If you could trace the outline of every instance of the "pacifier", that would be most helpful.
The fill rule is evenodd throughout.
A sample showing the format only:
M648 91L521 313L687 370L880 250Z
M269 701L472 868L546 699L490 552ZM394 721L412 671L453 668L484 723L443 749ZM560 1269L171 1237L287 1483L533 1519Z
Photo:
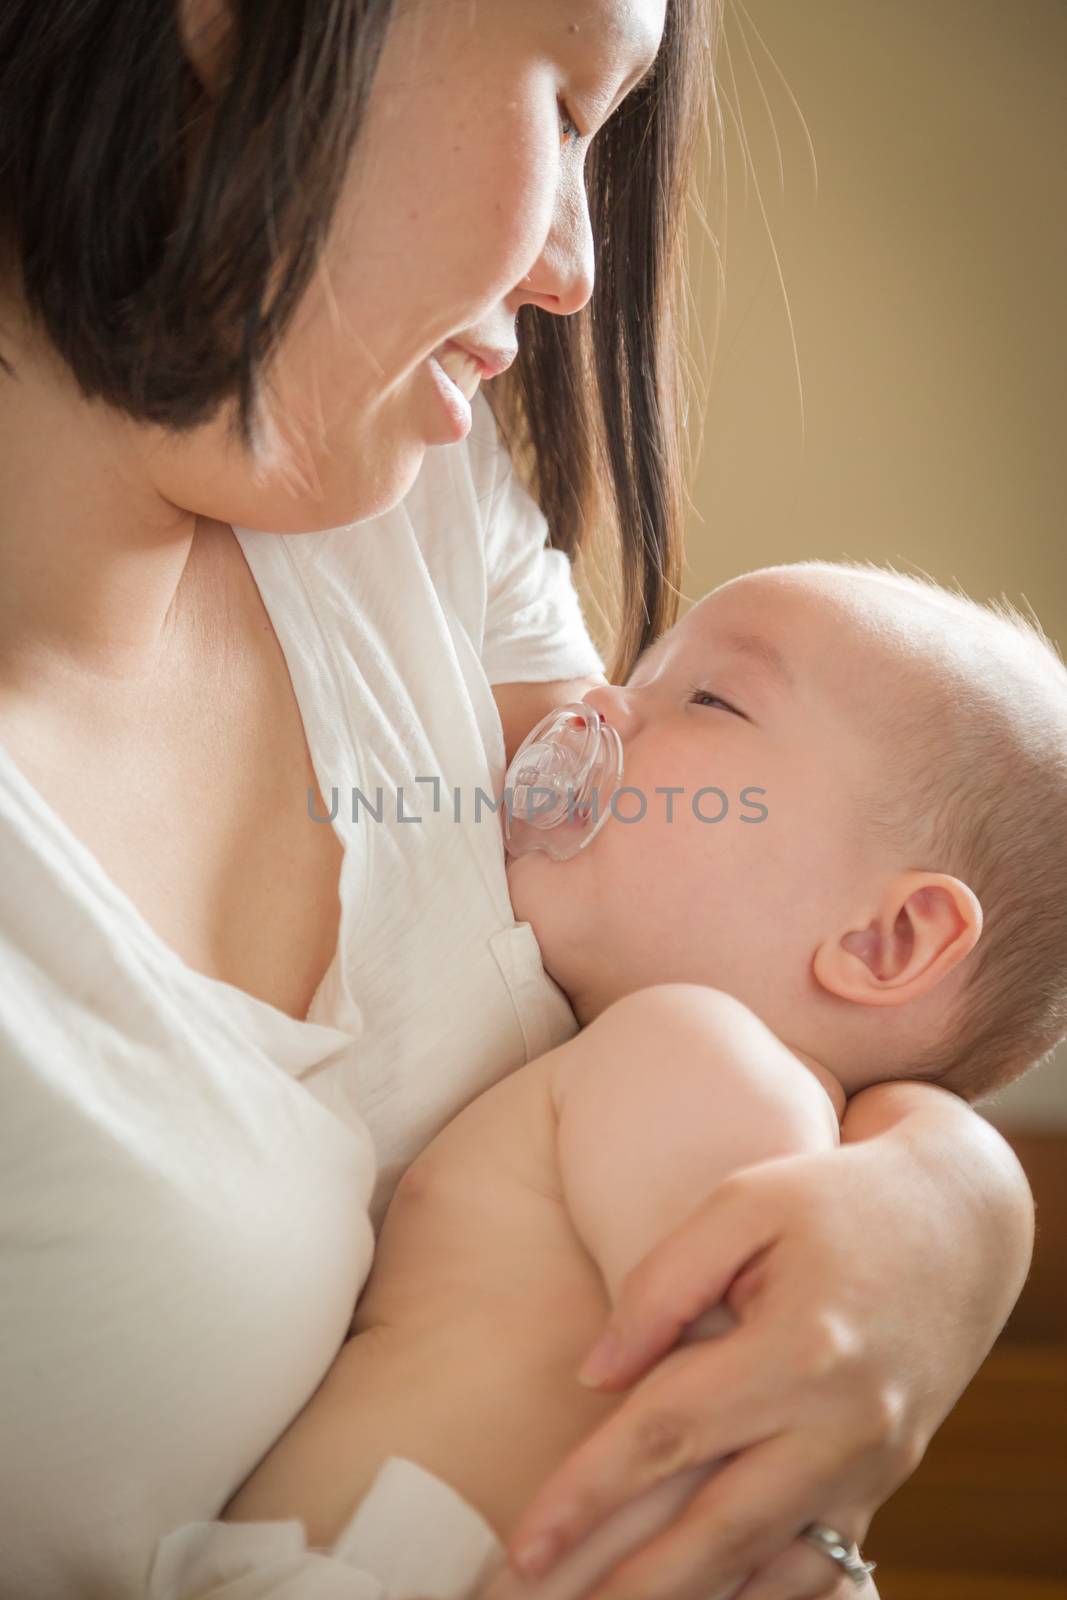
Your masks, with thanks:
M595 837L609 814L610 801L622 781L623 753L621 738L596 709L580 701L556 708L532 729L515 754L505 777L504 808L505 847L513 858L540 849L556 860L571 859Z

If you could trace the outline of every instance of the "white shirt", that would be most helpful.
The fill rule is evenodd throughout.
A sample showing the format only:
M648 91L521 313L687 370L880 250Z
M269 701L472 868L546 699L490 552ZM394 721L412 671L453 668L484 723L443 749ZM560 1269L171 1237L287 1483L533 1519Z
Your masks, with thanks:
M562 679L604 671L584 626L565 554L545 548L546 522L515 476L484 399L476 397L474 430L463 444L431 450L405 501L377 519L317 534L282 535L235 529L286 657L321 792L344 844L339 946L304 1022L184 964L0 748L0 1595L26 1600L141 1597L157 1540L179 1524L212 1518L315 1390L342 1342L372 1257L373 1235L401 1172L441 1127L494 1081L578 1031L569 1003L544 970L530 924L515 922L508 899L499 816L473 817L475 793L501 794L505 750L490 683ZM269 1576L243 1578L241 1596L283 1599L309 1591ZM381 823L351 801L354 787L373 805L382 787Z

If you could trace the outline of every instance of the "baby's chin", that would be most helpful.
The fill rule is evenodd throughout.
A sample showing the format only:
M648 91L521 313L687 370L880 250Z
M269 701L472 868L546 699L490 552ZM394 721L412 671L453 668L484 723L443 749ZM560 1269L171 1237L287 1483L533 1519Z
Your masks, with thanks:
M513 856L505 853L505 859L508 889L516 916L520 920L524 920L520 915L516 902L523 899L532 879L536 878L538 857L547 862L548 858L541 852L532 852L528 854Z
M507 885L514 915L517 921L527 921L534 925L536 931L539 915L550 902L550 896L558 904L561 887L560 880L555 875L568 864L556 860L543 851L538 850L515 856L506 856Z

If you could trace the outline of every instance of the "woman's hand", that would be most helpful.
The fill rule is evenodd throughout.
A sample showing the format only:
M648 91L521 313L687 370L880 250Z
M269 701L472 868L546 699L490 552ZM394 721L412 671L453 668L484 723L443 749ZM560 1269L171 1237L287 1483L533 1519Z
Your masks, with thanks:
M609 1326L619 1345L605 1389L628 1388L674 1346L686 1325L724 1298L740 1324L725 1336L684 1347L566 1460L527 1508L508 1543L512 1558L555 1525L561 1536L549 1560L578 1542L611 1512L662 1478L699 1463L721 1464L666 1529L615 1567L583 1600L875 1600L874 1583L859 1587L799 1534L817 1520L862 1543L875 1510L914 1471L932 1435L986 1355L1025 1279L1032 1242L1033 1204L1019 1165L1001 1136L953 1095L911 1083L876 1086L850 1101L839 1150L778 1159L737 1172L627 1276ZM547 1570L515 1564L526 1577Z

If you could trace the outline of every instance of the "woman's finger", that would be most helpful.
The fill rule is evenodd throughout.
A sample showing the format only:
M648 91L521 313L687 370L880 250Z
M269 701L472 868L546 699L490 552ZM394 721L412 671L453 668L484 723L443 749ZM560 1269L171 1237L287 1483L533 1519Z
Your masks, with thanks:
M604 1334L588 1354L578 1376L588 1386L611 1388L628 1386L676 1343L684 1328L722 1300L736 1312L751 1289L753 1276L758 1270L758 1258L781 1234L781 1211L757 1217L750 1188L735 1187L728 1178L684 1221L641 1260L625 1277Z
M576 1544L617 1509L657 1483L687 1468L718 1465L724 1458L781 1430L781 1396L790 1379L765 1359L760 1336L749 1330L670 1352L605 1423L578 1445L536 1494L516 1524L508 1543L511 1562L523 1576L538 1576L560 1553ZM708 1416L708 1395L719 1397L714 1414Z
M764 1442L721 1466L692 1497L669 1526L612 1569L582 1600L733 1600L749 1579L791 1546L799 1529L813 1519L812 1505L834 1505L835 1460L812 1461L810 1450L799 1436L784 1435ZM817 1582L821 1568L816 1563L813 1570ZM822 1556L823 1567L832 1565Z
M803 1538L799 1538L768 1563L736 1592L731 1600L880 1600L873 1577L869 1575L859 1585L829 1557ZM866 1535L870 1522L870 1516L861 1514L857 1508L838 1506L825 1511L817 1520L833 1528L848 1542L859 1544Z
M869 1575L859 1587L846 1575L804 1541L798 1541L762 1570L760 1574L730 1596L730 1600L879 1600L877 1588Z

